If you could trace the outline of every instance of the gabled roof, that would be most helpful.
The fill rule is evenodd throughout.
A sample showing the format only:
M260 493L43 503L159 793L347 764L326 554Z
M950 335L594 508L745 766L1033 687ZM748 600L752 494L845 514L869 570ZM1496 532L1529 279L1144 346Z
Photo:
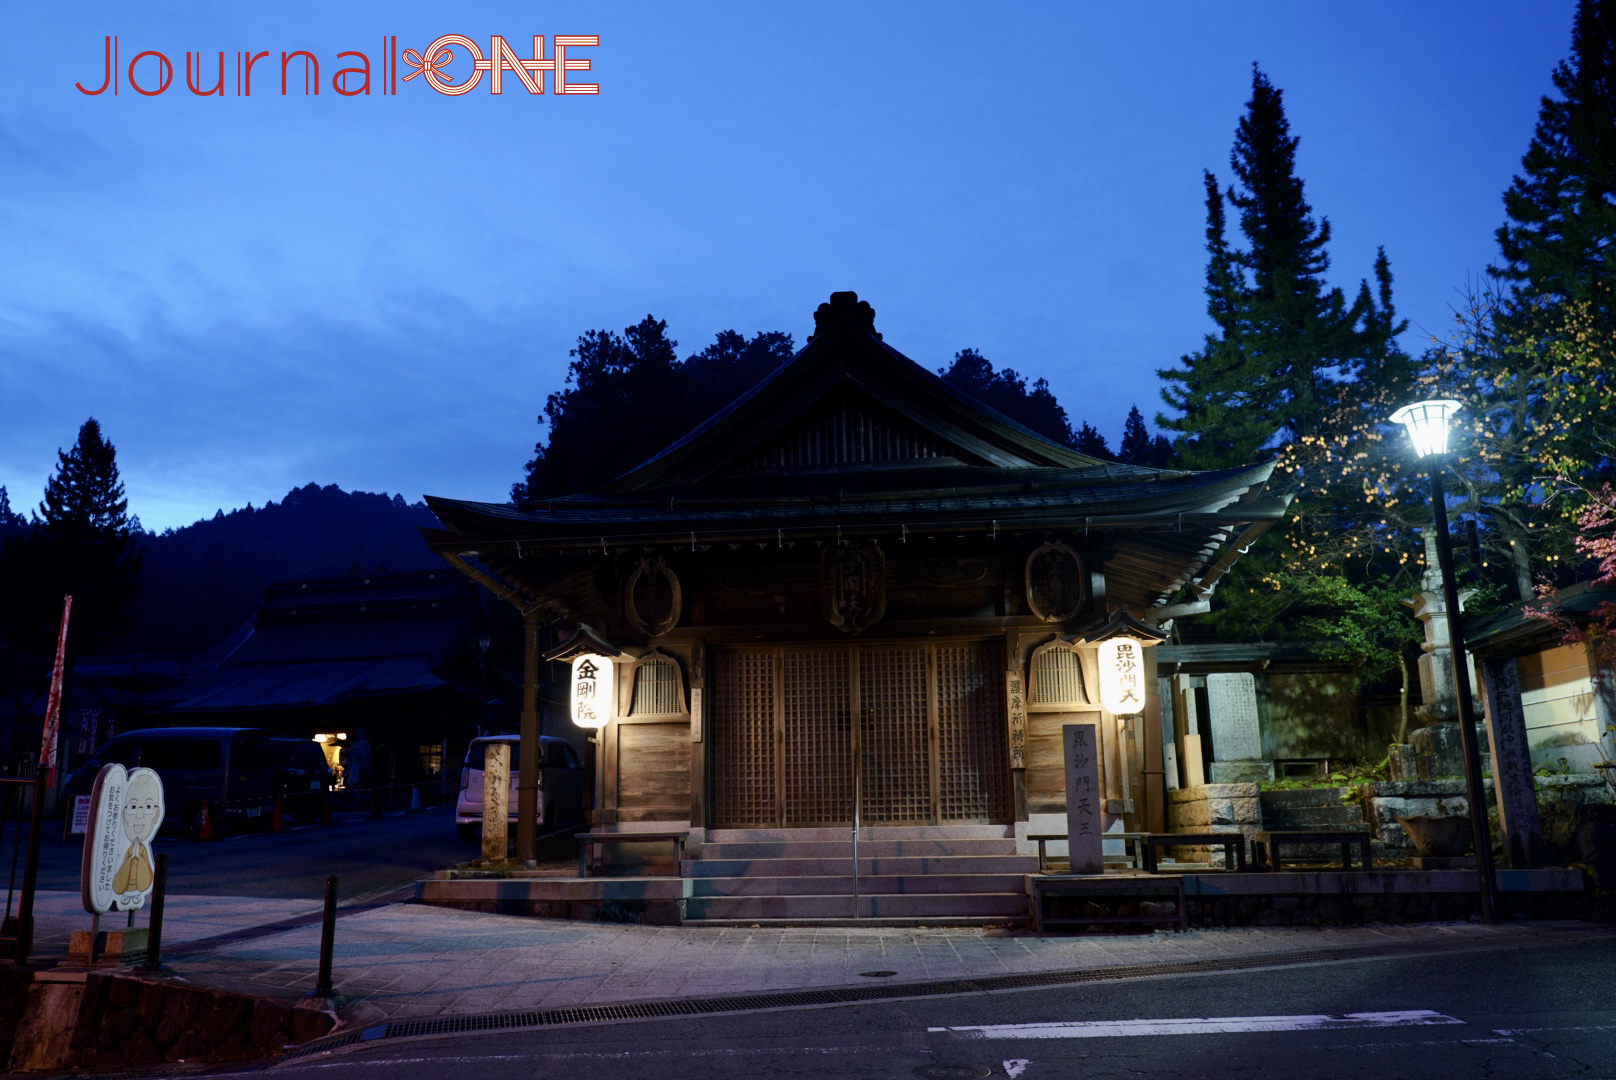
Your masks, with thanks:
M462 565L471 557L519 584L527 596L584 619L604 613L577 606L593 588L593 559L610 551L653 546L790 541L1057 529L1110 532L1118 540L1105 568L1111 597L1141 609L1162 605L1184 585L1203 598L1244 547L1280 518L1290 498L1266 491L1273 463L1202 473L1147 468L1096 459L1050 441L969 397L888 346L874 329L872 308L852 293L837 293L815 313L816 332L801 351L754 388L660 453L594 491L546 500L534 508L427 497L444 530L422 530L429 546Z
M1089 468L1111 464L1057 444L965 395L885 343L873 327L874 309L851 292L834 293L815 313L816 330L802 350L756 386L663 451L599 489L601 494L619 494L700 484L731 471L757 449L821 418L815 414L850 406L863 412L865 422L881 425L891 457L873 456L863 463L876 466L941 458L943 463L1006 468ZM928 438L930 445L918 446L915 434Z

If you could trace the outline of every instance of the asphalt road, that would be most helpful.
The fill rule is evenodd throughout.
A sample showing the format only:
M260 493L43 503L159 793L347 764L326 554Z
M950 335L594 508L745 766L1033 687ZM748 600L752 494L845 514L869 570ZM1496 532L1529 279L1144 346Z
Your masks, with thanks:
M169 893L269 897L309 897L316 904L323 895L326 875L339 876L339 895L343 900L373 896L406 886L427 873L477 857L479 841L458 839L449 806L372 818L361 815L340 815L334 825L299 826L282 833L257 832L229 835L204 843L162 833L153 844L154 852L169 854ZM40 889L73 891L79 888L82 838L62 839L59 822L46 822L41 850ZM0 837L0 887L10 877L18 828L9 826ZM16 883L21 884L23 852L17 851Z
M270 1071L290 1076L442 1077L447 1069L492 1080L573 1075L599 1080L667 1080L673 1078L992 1076L1039 1080L1054 1078L1355 1078L1426 1080L1616 1078L1616 945L1321 964L1262 972L1142 980L886 1003L521 1031L378 1040L279 1065ZM1041 1032L952 1030L1027 1024L1047 1025Z

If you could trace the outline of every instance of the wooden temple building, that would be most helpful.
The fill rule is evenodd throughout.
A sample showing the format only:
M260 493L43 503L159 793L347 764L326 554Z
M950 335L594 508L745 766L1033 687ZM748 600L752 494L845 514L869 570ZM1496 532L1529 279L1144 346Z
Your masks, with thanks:
M1147 639L1168 620L1205 611L1214 586L1253 539L1280 519L1287 499L1268 490L1271 464L1200 474L1099 461L1047 440L962 394L881 340L870 304L839 292L815 312L815 331L804 348L761 383L662 452L597 489L547 501L536 509L429 497L444 528L427 534L434 550L521 610L529 624L529 717L535 713L543 627L617 654L612 719L599 733L594 830L686 831L684 875L737 883L704 894L750 893L752 903L722 907L686 885L690 918L802 916L818 909L783 902L793 890L842 897L850 872L831 866L857 815L867 858L862 870L870 913L960 915L978 910L942 894L1016 892L1028 858L1027 834L1064 828L1063 724L1096 724L1107 829L1165 831L1164 739L1157 681L1147 658L1140 711L1116 716L1099 703L1096 640L1124 625ZM981 870L978 888L924 877ZM800 885L746 883L769 874L802 878Z

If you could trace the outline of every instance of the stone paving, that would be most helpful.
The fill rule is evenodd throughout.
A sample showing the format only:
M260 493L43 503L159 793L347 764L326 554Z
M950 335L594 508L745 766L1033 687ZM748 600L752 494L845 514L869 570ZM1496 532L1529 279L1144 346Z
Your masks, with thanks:
M776 927L657 927L515 917L399 903L345 914L336 925L335 986L350 1001L341 1014L348 1023L798 989L850 986L1190 961L1383 944L1440 949L1491 945L1518 948L1590 941L1616 942L1612 928L1569 922L1517 923L1494 927L1465 923L1324 928L1261 928L1161 931L1146 935L1037 938L1031 932L996 928ZM287 998L308 992L316 981L320 926L312 924L166 955L176 977L201 985ZM319 912L305 901L175 895L168 900L164 948ZM89 927L75 893L41 893L37 957L64 954L68 930ZM889 980L860 975L868 971L893 971Z

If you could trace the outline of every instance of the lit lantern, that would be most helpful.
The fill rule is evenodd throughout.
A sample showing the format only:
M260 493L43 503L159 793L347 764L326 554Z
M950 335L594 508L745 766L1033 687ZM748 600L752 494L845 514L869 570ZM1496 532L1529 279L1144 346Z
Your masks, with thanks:
M1414 446L1417 458L1446 454L1449 432L1449 418L1461 408L1460 402L1444 399L1423 401L1402 407L1393 413L1389 419L1404 425Z
M607 656L586 653L575 656L572 660L571 709L573 721L579 728L602 729L611 719L615 710L613 661Z
M1105 709L1115 714L1124 715L1142 713L1145 708L1145 676L1144 651L1147 643L1124 634L1101 639L1097 644L1101 702Z

